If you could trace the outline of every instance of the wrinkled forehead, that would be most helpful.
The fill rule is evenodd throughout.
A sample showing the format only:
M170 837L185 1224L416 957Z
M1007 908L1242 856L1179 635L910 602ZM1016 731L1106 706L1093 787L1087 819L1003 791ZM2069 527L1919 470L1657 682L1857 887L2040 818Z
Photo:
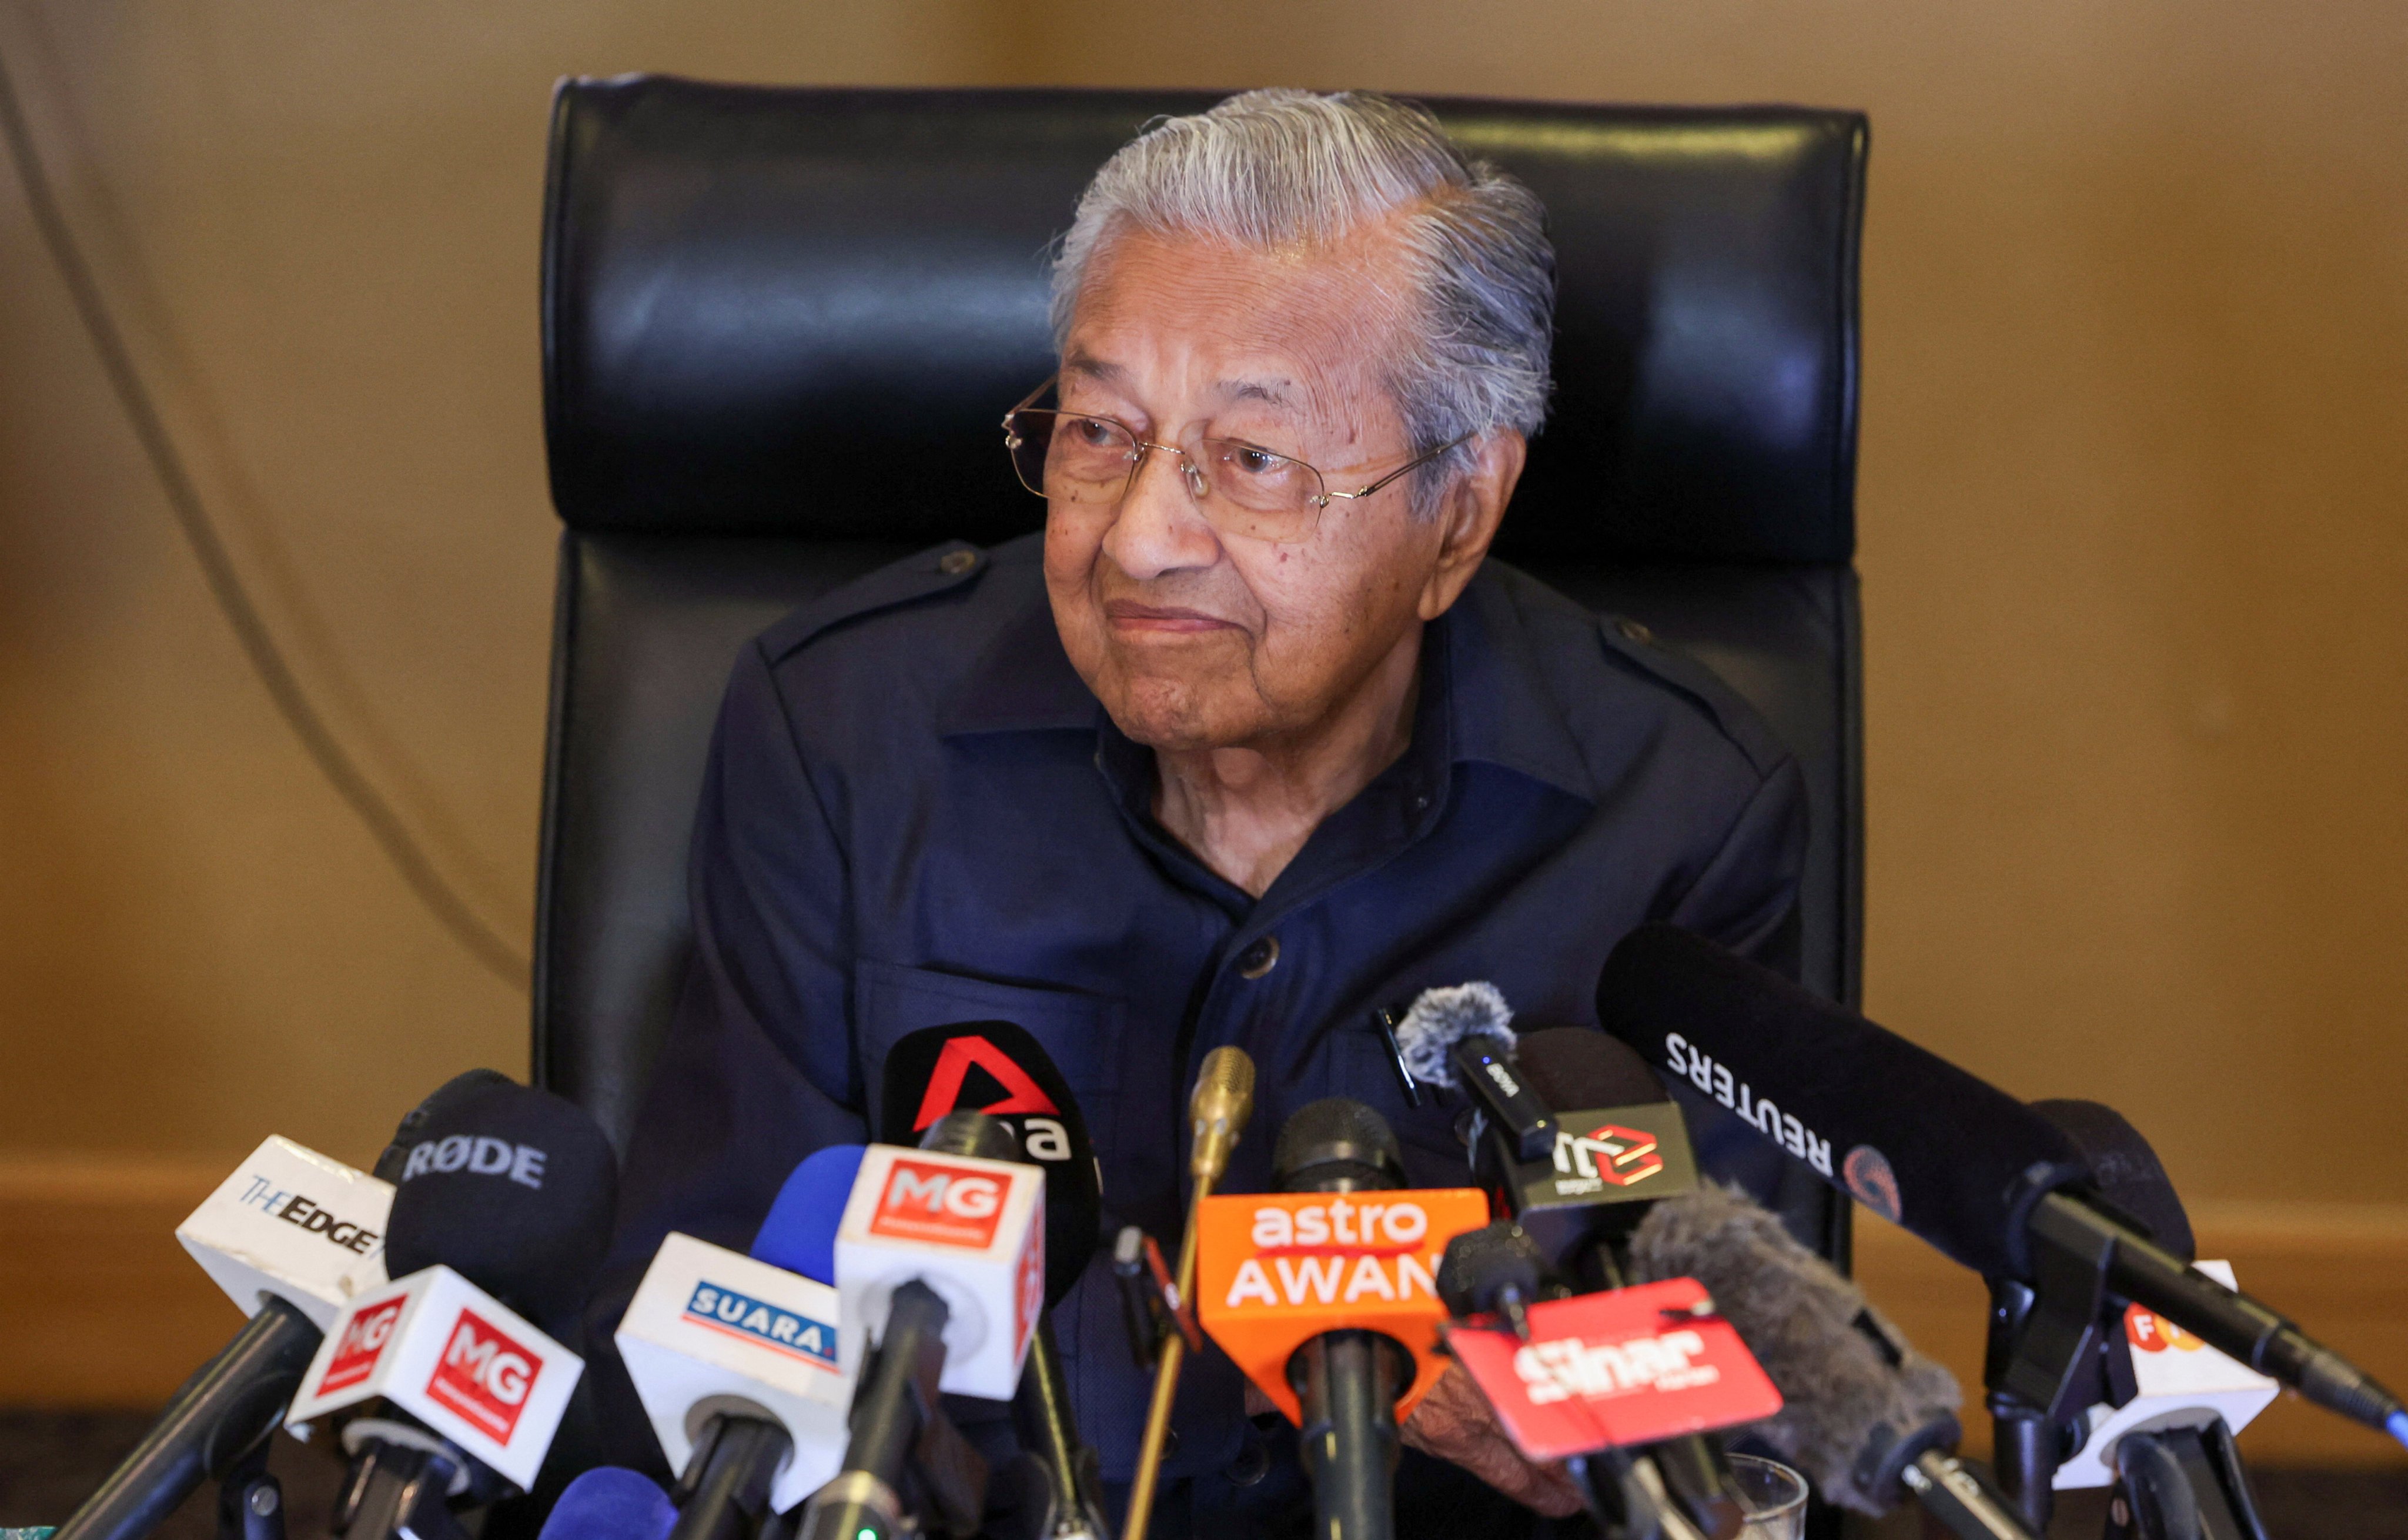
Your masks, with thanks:
M1414 314L1401 241L1386 226L1370 226L1337 242L1264 250L1205 237L1123 229L1109 237L1087 266L1064 340L1062 359L1066 390L1082 382L1113 391L1191 387L1200 379L1230 401L1361 426L1396 415L1389 390Z

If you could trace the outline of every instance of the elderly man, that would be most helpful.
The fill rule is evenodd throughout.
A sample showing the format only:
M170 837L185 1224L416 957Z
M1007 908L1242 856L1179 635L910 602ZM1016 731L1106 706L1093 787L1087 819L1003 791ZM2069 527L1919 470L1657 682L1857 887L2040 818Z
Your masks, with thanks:
M1528 1024L1593 1022L1595 980L1613 942L1641 922L1666 918L1784 962L1802 836L1799 772L1763 727L1708 676L1486 557L1547 405L1554 259L1531 193L1458 150L1426 111L1371 94L1259 91L1153 127L1116 154L1084 194L1054 271L1059 371L1006 417L1006 443L1024 483L1048 504L1043 539L924 554L810 605L745 649L728 688L693 839L694 963L628 1160L615 1299L669 1228L743 1246L793 1163L824 1144L864 1139L888 1047L918 1028L999 1017L1027 1028L1056 1059L1093 1127L1111 1219L1175 1238L1182 1211L1183 1098L1201 1055L1235 1043L1259 1065L1258 1108L1226 1186L1267 1187L1273 1131L1304 1101L1338 1094L1369 1102L1397 1129L1413 1181L1452 1186L1463 1168L1450 1107L1406 1105L1375 1016L1431 986L1493 979ZM1278 1419L1250 1413L1236 1371L1209 1352L1183 1382L1158 1533L1286 1526L1302 1493ZM1544 1512L1572 1506L1561 1476L1520 1464L1455 1387L1415 1416L1399 1504L1409 1533L1504 1533L1529 1519L1455 1467ZM1078 1418L1113 1484L1129 1479L1147 1395L1100 1263L1054 1315Z

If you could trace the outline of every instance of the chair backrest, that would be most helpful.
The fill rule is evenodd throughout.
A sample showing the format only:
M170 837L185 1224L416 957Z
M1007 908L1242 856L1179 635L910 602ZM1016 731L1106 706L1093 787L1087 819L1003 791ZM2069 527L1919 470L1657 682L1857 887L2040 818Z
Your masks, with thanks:
M907 552L956 537L989 542L1037 527L1043 509L1010 480L997 422L1052 367L1046 278L1049 249L1096 167L1154 116L1199 109L1213 96L1178 93L766 89L639 77L566 82L555 100L542 261L545 389L552 498L564 522L539 881L534 1022L535 1076L592 1108L623 1144L690 944L683 859L710 723L738 647L794 605ZM1499 554L1590 605L1633 618L1707 662L1761 711L1805 767L1813 821L1800 916L1805 983L1853 1002L1857 980L1861 832L1853 503L1857 355L1857 257L1868 125L1859 114L1780 108L1698 109L1431 100L1456 139L1526 180L1545 202L1559 265L1557 398L1499 539Z

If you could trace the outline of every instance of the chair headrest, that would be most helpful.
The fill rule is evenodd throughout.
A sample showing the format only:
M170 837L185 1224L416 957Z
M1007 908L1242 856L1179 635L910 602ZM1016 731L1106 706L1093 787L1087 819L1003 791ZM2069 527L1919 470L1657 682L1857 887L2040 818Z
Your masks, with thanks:
M1094 170L1154 115L1199 110L1218 96L1194 93L770 89L641 77L565 81L555 101L544 237L543 304L547 428L553 502L564 521L582 530L991 541L1038 526L1043 508L1010 479L999 418L1053 368L1046 298L1049 254ZM1852 554L1857 353L1857 252L1868 124L1860 114L1783 108L1641 108L1430 99L1457 141L1525 180L1545 203L1559 268L1555 413L1534 448L1498 550L1520 559L1845 561Z

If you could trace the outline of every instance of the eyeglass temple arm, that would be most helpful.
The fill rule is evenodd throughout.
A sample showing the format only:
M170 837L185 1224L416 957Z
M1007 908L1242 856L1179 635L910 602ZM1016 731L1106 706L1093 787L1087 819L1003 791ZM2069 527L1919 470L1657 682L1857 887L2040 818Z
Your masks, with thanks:
M1463 435L1426 453L1371 483L1353 492L1330 492L1324 495L1329 498L1357 499L1369 497L1409 473L1452 451L1479 435L1475 432Z

